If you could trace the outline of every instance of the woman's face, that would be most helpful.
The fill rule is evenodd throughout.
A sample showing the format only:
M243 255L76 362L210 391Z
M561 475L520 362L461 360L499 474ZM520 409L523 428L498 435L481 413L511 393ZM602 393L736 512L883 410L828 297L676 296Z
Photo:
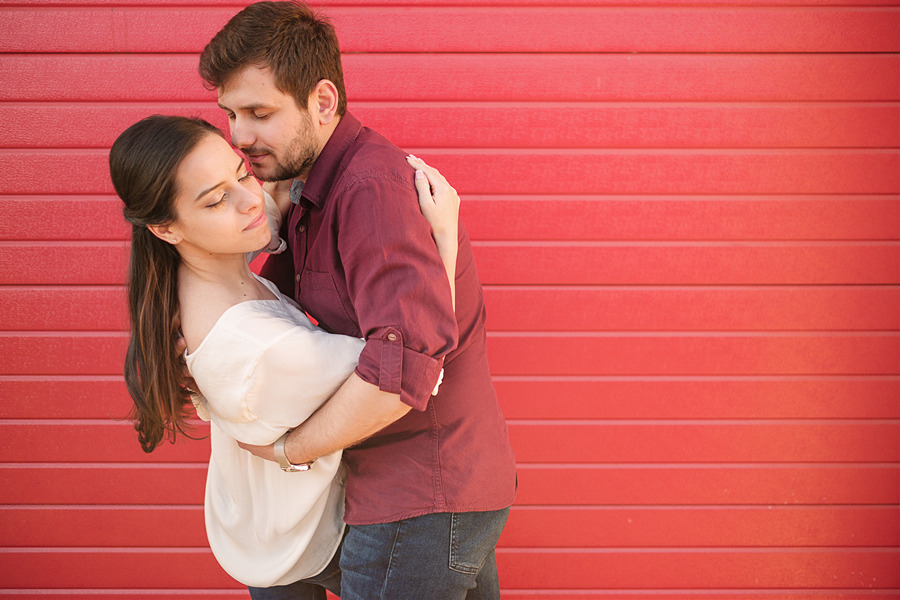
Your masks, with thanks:
M237 254L258 250L269 243L271 235L265 210L264 197L261 186L249 172L242 158L236 154L222 137L212 134L206 136L182 162L176 174L178 194L175 200L176 221L168 226L169 232L178 239L179 250L195 249L210 254Z

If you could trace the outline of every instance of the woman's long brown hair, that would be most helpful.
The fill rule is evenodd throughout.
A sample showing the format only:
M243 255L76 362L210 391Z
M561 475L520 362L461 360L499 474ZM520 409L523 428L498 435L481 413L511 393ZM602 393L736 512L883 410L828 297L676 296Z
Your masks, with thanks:
M190 397L184 386L183 363L175 345L180 337L177 280L180 257L174 246L158 238L148 229L148 225L162 225L175 221L174 201L177 194L176 172L183 160L208 134L222 135L218 129L203 120L183 117L155 115L142 120L125 130L113 144L109 157L111 178L116 192L124 203L124 217L133 226L127 286L131 333L124 366L125 383L135 405L130 415L144 451L150 453L165 439L174 442L178 433L187 435L187 419Z

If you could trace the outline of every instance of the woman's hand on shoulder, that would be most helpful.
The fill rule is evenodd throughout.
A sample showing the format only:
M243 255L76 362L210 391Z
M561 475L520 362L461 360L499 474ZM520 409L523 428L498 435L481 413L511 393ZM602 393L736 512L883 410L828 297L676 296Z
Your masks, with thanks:
M434 239L448 278L451 296L451 303L455 310L455 277L458 248L458 216L460 200L456 191L438 171L411 154L407 159L410 165L416 169L415 184L418 194L421 211L433 229Z
M443 240L449 243L456 243L458 232L458 219L460 200L456 190L451 186L439 171L413 155L409 155L406 160L416 171L415 183L419 198L420 209L432 228L436 240L439 244Z

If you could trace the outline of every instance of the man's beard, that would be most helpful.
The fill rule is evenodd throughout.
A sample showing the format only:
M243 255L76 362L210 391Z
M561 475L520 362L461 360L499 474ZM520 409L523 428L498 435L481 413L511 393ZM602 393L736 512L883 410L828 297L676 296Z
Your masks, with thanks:
M275 157L274 153L269 153L276 161L271 174L253 173L262 180L272 182L294 179L308 174L319 155L315 137L311 131L310 122L308 117L298 130L296 135L291 141L285 152L285 157L283 161ZM253 149L247 149L244 154L253 154L258 153Z
M279 181L297 178L308 174L319 155L317 149L314 145L306 143L298 137L292 143L290 148L288 149L289 153L285 162L276 160L273 173L269 176L263 178L264 181Z

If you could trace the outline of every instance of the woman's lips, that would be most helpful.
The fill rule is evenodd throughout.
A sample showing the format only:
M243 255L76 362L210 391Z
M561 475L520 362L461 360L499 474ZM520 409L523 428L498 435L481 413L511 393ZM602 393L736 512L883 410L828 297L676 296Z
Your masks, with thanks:
M261 212L259 216L252 222L248 226L243 229L246 231L257 227L266 221L266 216L264 212Z

